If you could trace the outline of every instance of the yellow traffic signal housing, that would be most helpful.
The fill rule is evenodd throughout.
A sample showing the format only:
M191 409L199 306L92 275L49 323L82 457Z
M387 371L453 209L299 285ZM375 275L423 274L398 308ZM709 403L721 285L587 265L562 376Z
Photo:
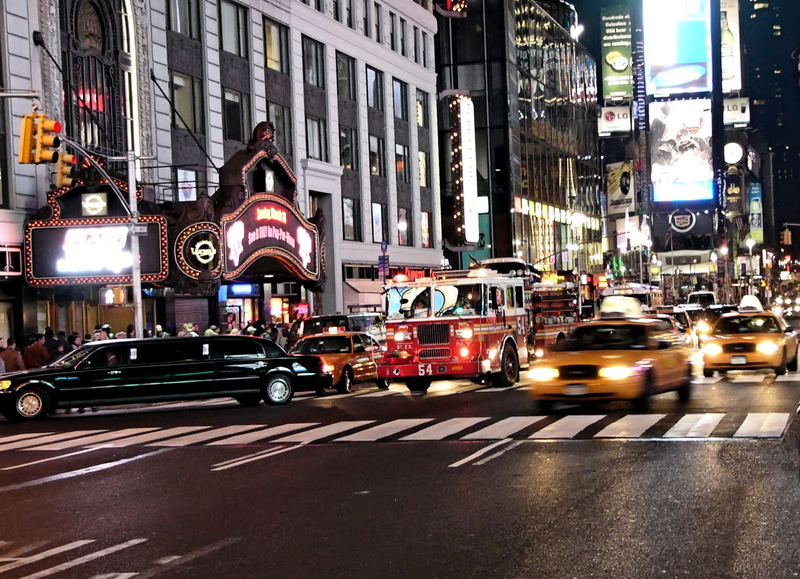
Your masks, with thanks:
M33 152L36 139L36 114L28 114L23 116L20 128L20 140L18 158L19 164L29 164L33 163Z
M56 134L60 132L62 127L60 122L55 120L46 118L44 114L37 115L36 132L36 140L34 148L34 162L38 164L44 162L56 162L58 158L58 152L52 149L57 149L60 145L60 141Z
M791 230L787 228L782 231L781 232L781 244L784 245L792 245L791 232Z
M56 188L68 187L72 184L74 173L74 166L77 162L77 157L73 155L65 153L61 153L58 155L56 176Z

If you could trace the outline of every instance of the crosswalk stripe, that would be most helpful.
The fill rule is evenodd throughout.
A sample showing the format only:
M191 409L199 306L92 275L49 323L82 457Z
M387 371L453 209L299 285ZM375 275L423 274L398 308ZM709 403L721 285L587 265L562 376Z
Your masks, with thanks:
M789 413L749 413L739 428L733 436L734 438L747 437L770 438L781 436L790 417Z
M187 433L210 428L209 426L190 426L186 427L176 427L149 433L139 435L123 439L115 440L110 442L105 446L116 447L125 447L148 443L156 440L160 440L176 436L183 435Z
M225 427L212 429L193 434L189 434L175 438L152 442L145 446L170 447L176 447L185 446L231 435L235 435L249 430L253 430L259 428L264 425L234 425Z
M375 420L363 420L359 421L344 421L306 431L300 433L294 434L278 439L272 442L286 442L309 443L350 430L376 422Z
M334 441L339 442L349 441L350 442L369 442L374 441L391 436L398 433L432 421L434 419L426 418L420 419L399 419L383 424L379 425L338 438Z
M29 440L27 439L42 437L48 435L52 435L52 432L45 432L43 433L24 433L15 435L7 436L2 436L2 444L0 444L0 450L6 444L16 441L23 440Z
M466 435L460 438L473 440L482 439L502 439L507 438L523 429L540 421L547 417L544 416L519 416L515 417L510 417L488 426L474 433Z
M206 443L210 446L239 445L248 444L290 432L299 430L318 425L318 422L308 422L304 423L291 423L278 426L265 428L231 437L225 438Z
M384 390L379 390L375 392L367 393L360 395L359 398L374 397L382 397L392 395L402 394L405 392L389 389Z
M37 445L75 438L97 433L106 432L106 430L79 430L70 432L55 434L33 439L18 440L14 442L0 445L0 451L4 451L18 449L27 447L32 444Z
M400 440L439 440L457 433L483 421L490 420L490 417L467 417L463 418L453 418L424 429L401 438Z
M689 414L684 416L671 428L664 434L665 438L708 438L724 417L725 413L707 413L705 414Z
M94 538L89 540L80 540L70 543L27 557L22 558L16 561L0 567L0 574L47 558L56 555L78 548L91 543L95 542Z
M742 383L759 383L763 382L767 378L771 378L775 377L771 375L751 374L747 374L743 375L739 375L731 377L728 377L728 382L737 384Z
M532 434L529 438L534 439L561 438L571 438L589 426L603 419L607 415L570 415L560 419L555 422Z
M113 431L97 434L90 436L67 440L45 445L36 446L25 448L25 450L31 451L63 450L83 446L87 446L115 439L151 431L157 430L157 427L147 427L145 428L130 428L117 431Z
M55 574L105 556L139 544L148 541L144 538L138 538L103 549L83 556L28 576L26 579L37 579Z
M666 416L666 414L632 414L623 417L608 425L595 435L595 438L627 438L640 436L651 427Z

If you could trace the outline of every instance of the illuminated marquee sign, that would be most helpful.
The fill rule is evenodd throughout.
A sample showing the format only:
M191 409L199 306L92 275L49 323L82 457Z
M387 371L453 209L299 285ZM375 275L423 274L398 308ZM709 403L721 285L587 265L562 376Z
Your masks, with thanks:
M465 243L477 243L480 235L478 205L476 146L474 105L472 99L466 96L460 95L451 100L450 105L451 126L459 128L451 132L451 149L453 181L453 187L455 198L455 218L460 236Z
M175 261L180 271L191 278L198 279L205 273L209 279L218 279L221 272L221 265L220 230L218 225L212 222L198 222L187 227L178 235L175 245Z
M269 194L258 194L247 199L235 212L222 217L221 223L225 253L222 257L224 264L224 278L236 279L249 270L262 273L274 271L270 261L277 261L281 270L287 270L304 280L311 281L321 279L321 257L319 249L319 233L316 226L304 218L292 204L284 198Z
M129 218L124 217L35 221L25 224L25 269L28 283L33 286L53 286L77 283L91 284L132 283L133 256L130 247ZM166 222L163 217L142 215L138 219L147 228L147 234L139 238L142 282L162 282L168 274L167 234Z

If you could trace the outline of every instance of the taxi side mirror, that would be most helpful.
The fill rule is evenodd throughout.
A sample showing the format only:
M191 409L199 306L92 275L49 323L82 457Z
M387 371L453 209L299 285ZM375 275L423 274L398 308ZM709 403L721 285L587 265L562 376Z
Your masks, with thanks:
M670 348L672 345L671 341L665 340L658 340L657 345L657 349L661 350Z

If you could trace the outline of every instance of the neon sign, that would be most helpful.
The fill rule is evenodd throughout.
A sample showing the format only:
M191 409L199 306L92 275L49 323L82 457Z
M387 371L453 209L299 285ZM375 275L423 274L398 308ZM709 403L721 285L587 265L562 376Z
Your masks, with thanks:
M276 221L283 224L287 224L287 218L286 211L270 206L263 207L256 207L256 221Z
M128 242L128 227L124 225L101 227L78 227L67 230L64 235L63 250L63 256L56 261L56 270L60 273L85 273L108 272L117 274L133 265L133 258L131 253L125 249Z

